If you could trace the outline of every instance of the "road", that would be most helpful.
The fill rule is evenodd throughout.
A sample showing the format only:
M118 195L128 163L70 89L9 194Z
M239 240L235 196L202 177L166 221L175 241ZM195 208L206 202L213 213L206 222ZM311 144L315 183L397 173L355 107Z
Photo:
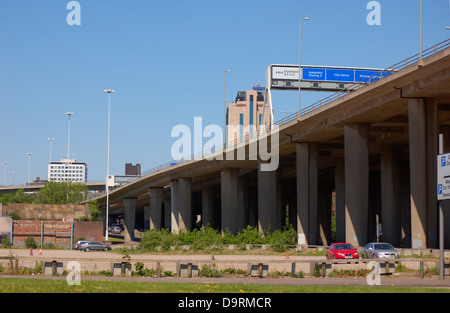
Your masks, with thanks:
M159 282L188 283L248 284L289 285L332 286L368 286L367 279L362 277L352 278L341 278L321 277L317 278L308 276L302 279L289 277L277 278L234 277L224 278L210 278L196 277L190 278L168 277L155 278L149 277L108 277L108 280L115 281L133 281L159 283ZM33 262L43 259L58 259L84 261L95 261L99 263L105 259L123 261L123 254L111 252L87 252L72 250L43 250L42 255L39 255L39 250L34 250L31 257L30 250L24 249L0 249L0 257L15 256L20 260L27 260ZM200 255L184 254L161 255L145 254L139 255L131 255L131 260L145 260L152 261L157 260L170 262L176 260L186 260L220 261L224 262L229 261L241 262L252 261L277 260L281 262L289 260L296 261L315 260L326 259L322 256L289 256L288 260L285 256L261 255L214 255L214 260L212 256L204 254ZM380 286L387 286L433 287L441 287L450 288L450 277L440 281L438 275L428 276L420 280L418 273L410 274L396 274L387 276L381 275ZM28 276L37 279L65 279L65 277L57 276ZM106 277L96 276L83 276L82 280L104 280ZM4 275L0 277L18 277Z

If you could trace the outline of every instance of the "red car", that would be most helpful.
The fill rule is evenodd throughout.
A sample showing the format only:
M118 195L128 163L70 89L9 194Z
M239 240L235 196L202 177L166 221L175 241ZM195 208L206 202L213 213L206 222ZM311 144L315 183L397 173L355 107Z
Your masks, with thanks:
M354 248L351 244L347 243L335 243L331 245L327 251L327 259L358 259L359 255L356 248Z

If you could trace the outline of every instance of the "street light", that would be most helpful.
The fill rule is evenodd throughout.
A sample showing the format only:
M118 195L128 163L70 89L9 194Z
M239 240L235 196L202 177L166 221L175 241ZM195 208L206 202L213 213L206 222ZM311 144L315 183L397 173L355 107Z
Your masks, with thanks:
M423 54L423 38L422 21L422 0L420 0L420 20L419 40L420 48L418 65L420 67L424 66L423 65L423 58L422 60Z
M115 90L108 89L103 91L108 94L108 132L107 153L107 167L106 182L105 182L107 198L106 207L106 225L105 238L107 242L108 240L108 224L109 204L109 164L110 144L110 99L111 93L115 93Z
M70 156L69 152L70 154L70 120L72 115L74 115L74 113L70 112L68 112L64 114L68 116L68 148L67 159L67 163L69 163Z
M3 162L4 166L4 186L6 186L6 167L8 163L9 162L4 161L6 162Z
M52 141L56 139L53 137L49 137L48 139L50 142L50 164L52 161Z
M301 82L302 78L301 61L301 28L302 20L303 20L307 21L311 19L308 17L303 17L305 18L301 18L299 22L299 77L298 96L298 114L300 117L301 101Z
M28 184L30 184L30 175L31 159L31 155L34 153L29 153L31 152L27 153L28 157L29 164L28 165Z
M226 123L226 113L225 96L225 77L226 73L232 73L232 71L230 70L226 70L224 71L223 84L223 148L225 148L226 144Z

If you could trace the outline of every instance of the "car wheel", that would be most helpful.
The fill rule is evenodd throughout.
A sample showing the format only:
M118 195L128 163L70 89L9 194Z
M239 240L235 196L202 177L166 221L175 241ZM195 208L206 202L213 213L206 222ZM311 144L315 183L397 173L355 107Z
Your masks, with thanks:
M85 250L85 252L89 252L90 249L89 248L85 248L84 252Z
M104 246L103 251L108 251L108 249L109 248L105 247Z

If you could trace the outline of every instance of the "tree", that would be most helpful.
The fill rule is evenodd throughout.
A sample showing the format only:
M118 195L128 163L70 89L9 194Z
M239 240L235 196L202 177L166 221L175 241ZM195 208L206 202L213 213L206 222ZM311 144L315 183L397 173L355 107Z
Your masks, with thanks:
M25 193L23 189L19 189L16 193L8 193L1 196L0 197L0 202L5 205L9 203L33 203L34 199L34 197L26 193Z
M44 204L72 204L79 203L83 201L88 198L89 192L87 185L69 181L67 182L50 182L38 192L37 197L37 203Z

